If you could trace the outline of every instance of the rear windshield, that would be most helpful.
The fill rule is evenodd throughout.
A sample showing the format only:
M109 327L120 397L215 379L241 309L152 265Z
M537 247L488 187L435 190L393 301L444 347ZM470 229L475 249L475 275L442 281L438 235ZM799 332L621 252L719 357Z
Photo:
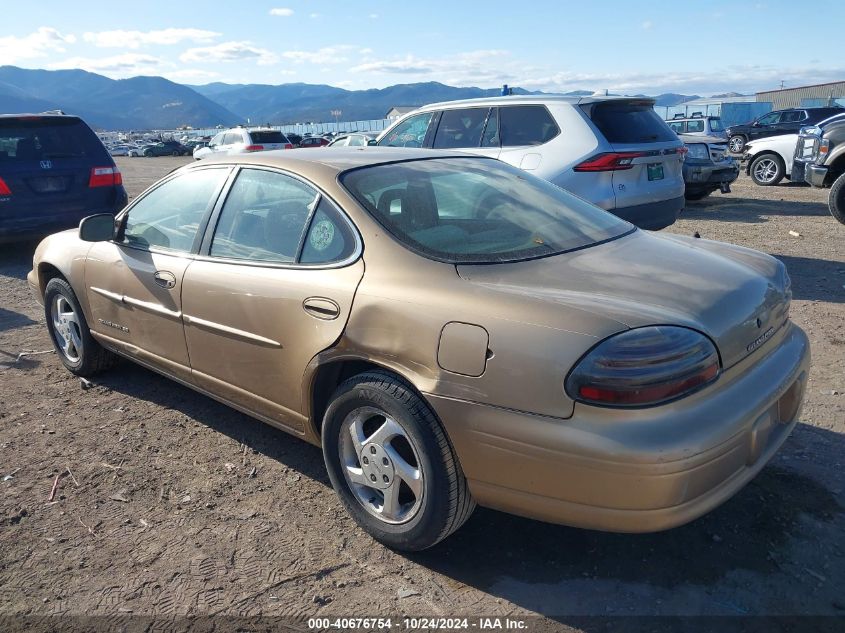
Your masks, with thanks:
M608 102L595 105L592 110L592 121L609 142L622 144L650 142L664 142L677 140L675 135L665 122L661 119L649 104L642 104L626 102Z
M105 149L91 130L78 118L55 118L35 117L33 118L0 118L0 162L9 161L37 161L49 159L68 158L101 157L105 154Z
M251 138L254 143L269 143L267 144L275 143L284 144L288 143L287 138L279 131L251 131L249 133Z
M413 251L435 260L453 263L492 263L513 261L551 255L588 246L614 238L633 230L632 225L553 185L516 168L492 159L451 157L410 161L359 168L341 175L341 183L380 224Z

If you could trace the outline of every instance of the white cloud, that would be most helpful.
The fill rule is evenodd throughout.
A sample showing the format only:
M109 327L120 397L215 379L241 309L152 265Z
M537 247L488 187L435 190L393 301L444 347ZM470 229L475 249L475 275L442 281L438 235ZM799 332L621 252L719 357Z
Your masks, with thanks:
M180 60L184 62L200 62L204 63L219 62L254 61L260 65L268 65L276 63L278 59L277 55L269 50L258 47L247 41L230 41L207 47L201 47L189 49L180 56Z
M144 45L172 45L187 41L201 43L212 41L221 35L217 32L192 28L167 28L169 29L153 30L144 32L135 30L115 30L96 32L85 32L82 39L98 47L109 48L124 48L137 49Z
M308 15L312 19L317 19L321 17L321 14L319 13L312 13Z
M509 52L502 50L478 50L461 53L447 58L419 58L410 54L402 58L382 59L366 59L361 63L350 68L351 72L362 74L373 74L425 76L429 79L452 85L495 85L501 83L511 83L517 78L525 77L533 68L511 60ZM490 62L495 57L495 63Z
M74 57L50 64L47 68L54 69L80 69L117 77L128 77L143 74L158 73L165 64L161 59L150 55L130 53L102 58L96 58Z
M171 81L192 83L213 80L217 79L221 77L220 73L213 71L194 69L183 69L175 71L165 71L160 74Z
M10 36L0 37L0 58L3 64L13 64L20 60L46 57L51 53L62 53L66 50L65 45L76 43L76 37L71 34L65 35L50 27L40 27L34 32L22 37Z
M322 48L315 51L286 51L281 54L283 58L291 60L297 63L301 63L305 62L313 64L339 64L349 61L347 55L352 53L367 54L368 49L361 49L356 46L346 45L336 45Z
M651 30L653 27L653 22L649 20L645 20L641 25L642 30Z
M371 15L370 13L368 17L371 19L377 19L379 18L379 14L373 13Z
M273 16L285 17L289 17L293 15L294 11L289 8L272 8L268 13Z

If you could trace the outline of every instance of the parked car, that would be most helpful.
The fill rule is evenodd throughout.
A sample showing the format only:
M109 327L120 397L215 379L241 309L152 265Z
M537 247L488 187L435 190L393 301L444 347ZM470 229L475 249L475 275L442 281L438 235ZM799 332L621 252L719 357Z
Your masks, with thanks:
M131 146L127 153L127 156L132 157L139 157L144 156L144 150L150 145L146 144L140 144Z
M127 199L120 172L103 144L83 120L76 116L45 114L0 114L0 242L23 240L76 226L82 218L93 213L115 213L125 206Z
M684 205L684 185L682 173L684 145L654 111L652 100L601 96L583 97L511 96L439 103L422 107L398 119L377 138L380 146L456 149L499 159L547 180L643 228L660 229L673 224Z
M350 133L348 134L339 136L330 142L326 147L359 146L375 145L376 141L377 133Z
M118 216L91 216L75 231L50 236L38 246L28 280L43 309L58 359L74 374L90 377L121 354L321 447L332 485L352 518L380 542L404 551L429 548L461 526L477 504L543 520L602 530L648 533L692 521L731 497L764 467L797 424L809 373L809 339L789 318L791 286L784 264L761 252L714 241L645 232L546 181L495 159L446 151L336 148L318 152L257 153L183 166L149 189Z
M107 148L111 156L128 156L130 151L134 147L124 144L120 144L118 145L114 145Z
M730 193L730 185L738 178L739 168L736 162L727 154L727 142L725 138L693 135L679 135L688 150L683 165L683 174L685 185L685 199L690 200L699 200L718 190L724 193Z
M177 141L173 140L167 140L148 145L142 149L141 154L146 157L167 156L185 156L191 154L191 150Z
M841 113L813 126L802 129L796 144L792 169L792 180L797 181L804 181L815 187L830 187L829 210L838 221L845 224L845 113Z
M321 147L325 146L329 144L329 139L323 136L306 136L302 138L299 144L299 148L308 148Z
M727 134L719 116L702 115L702 113L694 113L688 117L682 113L677 115L672 119L666 121L669 126L676 134L697 135L722 138L727 139Z
M792 133L798 133L801 127L814 124L843 111L840 106L834 107L794 108L773 111L759 117L752 122L728 127L726 131L729 139L729 150L735 154L741 154L747 142L761 138Z
M775 186L785 178L791 178L793 158L798 138L798 134L785 134L752 141L746 144L743 159L746 172L756 184L763 186Z
M214 155L231 155L283 149L293 149L293 145L284 133L278 130L263 128L250 128L238 127L227 130L216 135L208 142L207 146L195 149L193 153L194 158L198 160Z

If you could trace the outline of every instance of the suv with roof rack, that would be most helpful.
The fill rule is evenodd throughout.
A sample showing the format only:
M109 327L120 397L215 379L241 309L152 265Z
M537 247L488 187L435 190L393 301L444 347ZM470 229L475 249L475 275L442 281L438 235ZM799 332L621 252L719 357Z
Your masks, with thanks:
M24 240L76 226L87 215L102 213L115 214L127 204L127 197L118 168L104 145L83 120L76 116L52 112L40 114L0 114L0 242Z
M727 139L725 129L719 116L704 115L700 112L694 112L690 117L683 114L677 114L671 119L666 121L670 128L677 134L696 135L714 137L721 137Z
M684 183L682 173L684 145L653 109L654 101L650 99L601 96L577 97L540 96L508 96L438 103L422 107L398 119L378 137L377 145L459 150L496 158L545 179L642 228L657 230L673 224L684 205Z

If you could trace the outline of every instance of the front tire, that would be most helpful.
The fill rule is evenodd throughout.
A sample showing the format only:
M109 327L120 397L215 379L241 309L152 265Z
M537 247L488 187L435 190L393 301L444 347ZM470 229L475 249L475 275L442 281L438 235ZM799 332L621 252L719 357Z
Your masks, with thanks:
M77 376L88 377L112 366L116 360L116 356L102 347L91 335L88 325L77 298L68 282L60 278L53 278L47 284L44 297L45 315L50 336L58 357L67 369Z
M831 188L829 198L829 209L834 218L841 223L845 225L845 172L837 177Z
M741 135L735 135L730 138L728 143L728 147L731 153L735 154L739 154L744 150L747 140Z
M749 169L752 180L758 185L763 186L774 186L781 182L785 175L785 166L781 157L774 154L764 154L755 158L752 162Z
M468 519L475 507L464 476L450 443L434 413L407 383L386 372L368 372L350 378L338 387L325 414L322 432L324 458L332 484L343 505L356 522L376 540L393 549L408 551L419 551L433 546L454 532Z

